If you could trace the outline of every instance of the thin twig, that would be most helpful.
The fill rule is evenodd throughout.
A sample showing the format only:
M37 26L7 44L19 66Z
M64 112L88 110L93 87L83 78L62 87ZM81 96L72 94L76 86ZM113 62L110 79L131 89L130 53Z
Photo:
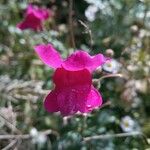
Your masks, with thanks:
M124 133L112 134L98 135L93 136L89 137L86 137L82 140L85 142L87 142L93 140L105 139L114 138L127 137L131 136L135 136L142 135L143 137L143 133L139 132L133 132L129 133Z
M21 99L22 100L29 100L34 102L40 97L48 93L48 91L42 88L43 86L43 82L34 80L28 81L21 80L15 79L12 80L10 77L5 75L6 76L0 76L0 93L1 93L0 97L1 97L10 101L16 101Z
M90 29L83 21L79 20L78 20L80 24L84 26L86 30L86 34L87 32L89 34L90 42L90 48L92 51L92 47L94 42L93 43L92 33Z
M76 45L75 47L75 42L73 28L73 21L72 17L73 13L73 0L69 0L70 4L69 2L69 26L71 41L71 45L75 50Z
M10 143L5 147L1 150L8 150L12 148L17 142L16 138L15 140L11 141L11 143Z
M97 79L93 79L93 81L97 83L97 89L101 88L100 87L100 84L103 79L108 78L112 78L117 77L125 79L128 79L128 77L122 74L118 74L120 73L116 74L111 74L105 75Z
M11 122L0 113L0 117L5 121L6 121L10 128L17 133L21 134L21 131L14 126Z
M111 105L111 101L107 101L109 102L105 102L100 108L101 109ZM99 108L98 107L98 109L99 109Z
M119 74L111 74L105 75L98 79L96 80L100 81L106 78L118 77L126 79L128 78L122 74L117 73Z
M21 135L13 135L10 134L6 135L0 135L0 140L13 139L27 139L31 138L31 135L27 134Z
M28 139L33 137L29 134L25 134L15 135L7 134L9 135L0 135L0 140L13 139ZM56 131L50 130L45 130L47 131L42 131L38 133L41 134L47 135L52 134L58 137L59 137L59 135Z

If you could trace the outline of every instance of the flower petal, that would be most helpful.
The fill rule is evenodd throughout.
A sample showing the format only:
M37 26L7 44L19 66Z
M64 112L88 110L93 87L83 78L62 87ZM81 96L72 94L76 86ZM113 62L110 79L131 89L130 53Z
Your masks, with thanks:
M57 92L58 94L57 93L57 98L58 104L60 109L59 110L63 116L66 116L71 115L77 112L76 105L77 94L76 91L73 91L69 89L64 88Z
M33 14L38 18L42 20L45 20L49 18L47 17L49 17L51 12L47 9L45 8L41 8L35 5L29 4L26 11L26 16L31 15L29 14Z
M39 8L38 9L38 10L34 12L36 16L43 20L47 20L48 19L50 15L50 11L48 9L44 8L43 9Z
M74 53L63 62L62 66L67 70L72 71L76 71L84 69L88 69L88 70L92 71L104 63L105 63L106 59L105 58L102 54L98 54L94 56L90 56L87 52L83 51L77 51Z
M35 31L42 30L42 22L47 19L51 16L52 16L52 12L49 10L45 8L41 8L37 6L35 6L31 4L28 5L25 15L24 16L25 19L20 23L16 26L22 30L29 28L35 30Z
M22 30L29 28L35 30L35 31L40 30L42 30L42 24L40 20L41 19L39 19L32 13L33 14L29 14L21 23L17 24L17 27Z
M57 52L51 44L47 44L47 45L42 44L40 45L34 47L34 48L36 52L40 58L44 63L50 67L55 68L57 68L61 66L62 62L62 60L59 53Z
M71 115L77 112L80 105L80 103L82 103L86 101L87 96L91 89L92 80L91 75L89 71L85 69L80 71L68 71L63 68L58 68L55 72L53 79L56 86L55 89L56 94L57 92L57 101L59 108L60 113L65 116L67 115Z
M93 109L102 105L102 98L100 94L97 90L98 89L96 89L93 87L92 86L90 93L89 93L85 103L84 103L80 105L81 107L80 108L80 112L85 112L83 113L91 112Z
M92 82L92 77L89 71L86 69L79 71L68 71L63 68L58 68L55 72L54 77L53 75L53 80L56 86L56 88L60 89L61 88L73 88L77 89L78 88L80 89L81 87L86 90L89 90L91 86Z
M47 111L50 112L55 112L59 111L59 108L57 102L57 93L55 91L51 91L46 97L44 102L44 106Z

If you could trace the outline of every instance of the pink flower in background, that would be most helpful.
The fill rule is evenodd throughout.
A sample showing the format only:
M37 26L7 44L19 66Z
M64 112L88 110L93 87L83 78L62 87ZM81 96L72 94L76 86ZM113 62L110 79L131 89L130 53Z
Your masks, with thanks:
M21 30L28 29L28 28L32 29L36 31L38 30L42 30L43 27L42 26L43 21L47 20L51 15L52 17L52 12L49 10L45 8L39 8L38 6L34 6L30 4L29 4L26 11L24 20L21 23L17 24L17 27L21 29Z
M35 50L42 61L47 65L52 68L56 69L53 77L53 81L55 84L55 89L50 92L46 97L44 103L45 109L49 112L56 112L60 111L62 115L67 116L67 115L71 115L77 112L86 113L91 111L95 108L101 106L102 102L102 98L100 94L92 85L92 79L91 72L101 65L105 63L106 62L106 58L101 54L96 55L94 56L90 56L87 52L80 50L79 50L75 52L66 59L64 61L60 56L60 55L54 48L51 44L43 45L42 43L41 45L35 46Z

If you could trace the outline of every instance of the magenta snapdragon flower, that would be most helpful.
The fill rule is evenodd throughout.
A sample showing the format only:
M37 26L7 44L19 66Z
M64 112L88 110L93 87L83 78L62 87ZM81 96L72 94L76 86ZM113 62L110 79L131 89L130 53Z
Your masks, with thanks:
M51 15L52 17L52 12L49 10L45 8L39 8L38 6L34 6L31 4L29 4L26 11L24 18L25 19L21 22L17 24L17 27L21 29L22 30L27 29L29 28L34 30L35 31L42 30L43 28L42 23L43 25L43 21L47 20Z
M92 111L93 109L102 105L102 98L99 92L93 87L92 82L92 74L91 76L92 71L96 69L98 67L106 62L106 58L101 54L98 54L94 56L90 56L87 52L80 50L79 50L75 52L66 59L64 61L60 56L60 55L54 48L51 44L43 45L42 43L41 45L35 46L35 50L38 55L43 62L50 67L54 68L55 72L53 76L53 81L55 85L55 87L46 97L44 103L45 109L49 112L56 112L60 111L63 116L71 115L77 113L75 112L87 113Z

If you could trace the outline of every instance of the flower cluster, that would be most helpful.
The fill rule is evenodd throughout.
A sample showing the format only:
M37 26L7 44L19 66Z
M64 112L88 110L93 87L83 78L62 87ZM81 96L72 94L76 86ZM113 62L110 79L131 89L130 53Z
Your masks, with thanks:
M49 10L45 8L40 8L36 6L34 6L30 4L29 4L26 11L24 20L21 23L17 24L17 27L21 29L22 30L27 29L29 28L34 30L35 31L42 30L43 28L42 24L43 22L43 21L47 20L51 15L52 17L52 12Z
M54 48L51 44L44 45L42 44L40 45L35 46L35 50L38 55L43 62L50 67L56 69L54 74L53 77L53 81L55 85L55 89L52 90L46 97L44 103L45 109L49 112L56 112L60 111L63 116L71 115L76 113L77 112L86 113L91 111L96 107L98 107L102 105L102 98L99 92L93 87L92 82L92 77L91 73L99 66L105 63L106 59L102 54L98 54L94 56L90 56L87 52L80 50L78 50L69 56L67 59L63 60L60 55Z

